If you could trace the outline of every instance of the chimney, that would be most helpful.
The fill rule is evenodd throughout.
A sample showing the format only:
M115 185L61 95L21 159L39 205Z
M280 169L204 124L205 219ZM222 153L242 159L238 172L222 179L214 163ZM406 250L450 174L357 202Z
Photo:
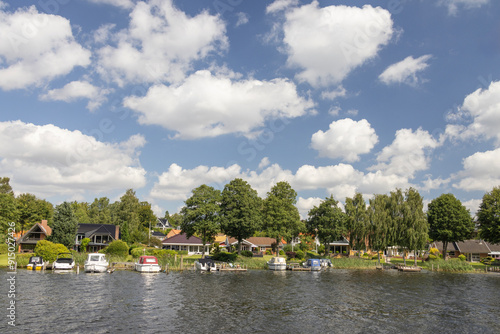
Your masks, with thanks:
M115 240L119 240L119 225L115 225Z

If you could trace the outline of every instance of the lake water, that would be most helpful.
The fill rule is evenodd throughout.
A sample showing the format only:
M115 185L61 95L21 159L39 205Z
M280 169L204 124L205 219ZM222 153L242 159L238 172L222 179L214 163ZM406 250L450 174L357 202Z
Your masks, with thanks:
M20 269L16 275L16 328L8 325L9 288L7 271L3 269L0 273L2 319L0 325L0 333L259 333L500 333L500 274L447 274L431 272L403 273L395 271L355 270L331 270L320 272L276 272L257 270L240 273L229 272L215 273L203 273L190 271L153 274L141 274L131 271L118 271L108 274L33 272Z

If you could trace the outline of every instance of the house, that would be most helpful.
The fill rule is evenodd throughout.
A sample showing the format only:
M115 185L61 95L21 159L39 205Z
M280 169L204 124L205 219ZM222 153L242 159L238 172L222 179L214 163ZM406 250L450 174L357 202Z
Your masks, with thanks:
M460 255L466 256L466 260L470 262L479 262L483 258L488 256L492 251L490 247L490 244L482 240L464 240L466 241L454 242L449 242L447 248L447 256L451 258L456 258ZM443 254L443 242L434 242L431 246L438 249ZM493 246L496 250L497 245L491 245L492 248Z
M495 259L500 260L500 244L494 244L488 243L488 245L490 249L490 253L488 253L488 256L490 256Z
M241 251L246 250L250 251L254 253L264 253L268 250L272 250L272 245L276 243L276 239L268 237L251 237L242 240ZM238 246L238 242L236 238L228 238L227 243L228 247L232 247L236 249ZM280 249L286 243L283 239L280 245Z
M120 235L119 232L119 226L111 224L79 224L78 226L75 243L74 250L80 250L81 240L85 238L89 238L90 242L87 247L87 252L96 252L109 245L109 243L115 240L119 240Z
M167 233L166 238L169 238L173 236L181 233L182 231L179 229L173 229L171 230Z
M165 238L162 243L163 245L163 249L166 249L178 251L187 251L189 255L198 254L202 254L203 244L201 238L194 236L187 238L185 234L179 234L174 235L170 237ZM206 243L205 248L205 253L207 254L209 253L210 245Z
M42 220L41 223L37 223L30 228L26 233L17 240L18 250L19 253L26 252L33 252L36 246L37 242L45 239L52 234L52 229L48 225L46 220Z
M351 250L350 248L349 241L344 237L341 238L341 239L330 243L329 246L330 246L330 250L333 254L348 255L349 255Z
M155 231L151 231L151 237L154 237L158 239L163 241L166 237L166 235L160 232Z
M166 218L158 218L155 227L164 230L171 228L173 228L172 227L169 222Z

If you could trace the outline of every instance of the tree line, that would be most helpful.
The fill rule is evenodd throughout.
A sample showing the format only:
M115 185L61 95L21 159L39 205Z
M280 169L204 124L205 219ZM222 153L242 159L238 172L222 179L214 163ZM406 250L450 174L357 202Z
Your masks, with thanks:
M222 191L204 184L192 190L192 195L185 201L185 205L178 214L170 215L166 211L165 216L173 226L179 226L188 237L195 235L202 239L203 244L211 244L218 233L223 233L238 240L238 252L243 240L254 235L263 235L274 238L277 245L283 240L288 242L301 234L316 237L328 253L330 243L346 236L352 249L359 250L383 251L394 245L406 252L423 250L430 241L442 241L445 252L450 242L461 241L471 238L475 229L475 224L469 212L453 194L443 194L429 203L427 212L424 212L423 199L415 188L405 190L397 189L387 194L376 194L367 202L360 193L345 199L344 211L339 207L339 202L331 195L309 211L307 219L301 220L296 204L297 192L285 181L275 183L264 199L260 198L255 190L244 180L237 178L225 185ZM111 204L107 197L96 198L92 203L80 202L64 202L54 208L50 203L31 194L22 194L15 197L8 178L0 178L0 232L4 233L8 222L16 222L16 231L26 230L40 220L47 219L55 234L69 226L75 226L79 223L110 224L119 225L122 240L130 244L147 242L149 225L157 220L148 202L140 201L131 188L119 200ZM492 191L485 194L477 214L480 238L493 243L500 243L500 187L495 187Z

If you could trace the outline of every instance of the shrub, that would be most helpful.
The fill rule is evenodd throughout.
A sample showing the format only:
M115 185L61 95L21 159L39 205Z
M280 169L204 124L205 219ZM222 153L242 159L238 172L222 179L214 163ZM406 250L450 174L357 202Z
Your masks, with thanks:
M429 253L434 255L437 256L437 254L440 254L439 250L436 248L431 248L429 252Z
M184 250L182 251L178 251L178 254L181 255L188 255L188 251Z
M253 257L253 253L252 252L248 250L243 250L245 251L241 251L241 255L247 257Z
M324 245L320 245L318 248L318 253L320 254L324 254L325 252L325 247Z
M304 252L300 250L299 250L295 252L297 260L298 259L304 259Z
M280 250L279 253L279 255L285 255L285 252L282 250Z
M1 245L0 243L0 254L7 254L8 252L8 245L6 243L2 243Z
M112 241L106 249L105 252L106 254L114 256L126 257L129 253L129 248L126 242L125 242L121 240L114 240L116 241Z
M495 259L493 257L489 256L484 258L483 258L479 261L482 263L486 265L491 265L491 264Z
M286 253L287 258L290 259L296 258L296 252L288 251Z
M466 261L466 256L462 254L461 253L458 257L458 259L462 261Z
M292 249L292 245L290 244L286 244L288 245L283 246L283 251L284 249L285 253L294 251Z
M220 252L219 254L212 256L213 259L217 261L226 262L234 262L237 258L238 254L236 253Z
M427 259L430 260L436 260L438 257L435 255L431 253L432 254L429 254Z
M267 249L265 253L267 255L272 255L273 253L271 249Z
M91 238L83 238L80 243L81 251L85 252L87 251L87 247L91 240L89 239Z
M40 240L42 241L37 242L34 252L36 256L40 256L46 261L52 262L56 260L59 253L69 252L65 245L53 243L49 241L45 240Z
M130 251L130 255L131 255L135 258L139 257L140 256L144 255L144 248L140 247L135 247Z

